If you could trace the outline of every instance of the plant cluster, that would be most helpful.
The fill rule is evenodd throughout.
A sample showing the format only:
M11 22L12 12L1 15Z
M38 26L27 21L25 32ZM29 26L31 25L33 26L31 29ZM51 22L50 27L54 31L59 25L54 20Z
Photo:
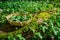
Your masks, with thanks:
M8 35L6 39L7 40L26 40L19 32L18 34L12 35Z
M26 12L24 11L29 12L36 12L40 10L43 11L48 10L53 8L53 5L51 4L47 4L47 2L41 2L43 1L39 2L29 1L20 1L22 2L16 1L18 2L3 2L5 3L1 2L0 1L1 6L0 4L0 9L6 12L17 12L15 11Z
M27 15L29 16L25 15L22 15L18 16L12 16L10 19L10 20L15 21L22 21L20 22L26 21L32 18L30 17L32 16Z
M60 22L60 18L59 15L60 17L60 12L57 12L56 15L51 17L51 18L40 25L38 26L38 30L40 30L36 32L37 34L35 35L37 35L41 38L40 39L44 40L45 38L47 40L47 37L49 39L53 39L60 40L59 36L60 38L59 32L60 34L60 25L59 27ZM36 38L37 38L37 36L33 37ZM40 35L41 36L39 36L39 35Z

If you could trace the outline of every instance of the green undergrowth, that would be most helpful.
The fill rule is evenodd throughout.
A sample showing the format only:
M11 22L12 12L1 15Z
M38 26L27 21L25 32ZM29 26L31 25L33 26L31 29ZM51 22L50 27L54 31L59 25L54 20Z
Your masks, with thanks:
M20 1L22 2L18 1L14 2L13 1L11 2L3 2L5 3L1 2L0 1L1 6L0 4L0 9L1 11L10 12L18 12L16 11L25 12L31 12L29 13L33 12L36 12L40 10L43 11L48 10L53 8L53 4L49 4L46 2L41 2L37 1L39 2L31 1Z
M44 2L40 2L30 1L31 2L27 1L23 1L19 2L20 1L15 2L11 1L13 2L3 2L5 3L1 2L0 1L1 6L0 4L0 13L1 11L0 16L0 28L2 25L2 28L4 24L5 25L7 23L6 16L12 13L13 12L20 12L20 14L23 13L27 13L31 14L41 12L43 13L38 14L37 17L32 17L32 19L31 23L30 23L27 25L23 27L22 27L19 29L15 31L7 33L8 34L0 34L0 38L2 38L4 40L8 39L9 40L17 40L15 39L20 40L26 40L27 39L25 35L22 34L22 33L30 31L34 33L32 33L33 35L31 39L32 40L42 40L53 37L54 39L59 40L60 38L59 39L60 35L59 32L60 34L60 11L55 12L57 11L55 11L51 13L46 13L46 15L44 11L53 10L55 7L53 4ZM38 18L43 18L44 19L43 23L39 24L37 23L37 19L40 19ZM5 26L4 25L4 27L5 27Z
M17 32L18 34L19 32L19 36L22 32L28 32L26 31L31 30L33 32L34 36L31 38L34 40L39 38L39 39L43 40L45 38L50 37L54 37L55 39L55 37L59 39L59 31L60 33L59 29L60 31L59 26L59 22L60 24L59 20L60 20L59 18L60 12L56 12L56 14L52 13L55 14L51 16L51 18L46 21L44 21L44 23L38 25L36 21L37 19L33 17L32 20L33 21L29 24L25 26L14 32L11 32L6 35L6 33L3 37L1 34L2 37L0 38L6 37L10 37L10 36L7 35L11 35L12 38L13 37L12 39L14 39L12 40L17 39L13 36L12 35L18 35ZM24 40L25 40L25 39L24 38Z

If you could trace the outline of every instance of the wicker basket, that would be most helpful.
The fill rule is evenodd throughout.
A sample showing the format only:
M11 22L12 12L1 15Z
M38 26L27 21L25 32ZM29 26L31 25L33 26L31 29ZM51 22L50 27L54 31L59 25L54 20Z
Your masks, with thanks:
M7 21L12 25L17 26L24 26L30 23L31 21L31 19L26 21L20 22L22 21L17 22L9 20L9 18L10 18L15 15L19 15L21 14L17 14L13 13L15 14L11 14L6 17Z

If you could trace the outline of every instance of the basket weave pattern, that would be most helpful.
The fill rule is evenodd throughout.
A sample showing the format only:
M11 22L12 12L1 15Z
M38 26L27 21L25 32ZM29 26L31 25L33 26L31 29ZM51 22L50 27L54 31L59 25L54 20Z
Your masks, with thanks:
M20 15L18 14L11 14L6 17L6 18L8 22L12 25L17 26L24 26L30 23L31 21L31 19L26 21L21 22L19 21L20 22L15 22L8 19L15 15Z

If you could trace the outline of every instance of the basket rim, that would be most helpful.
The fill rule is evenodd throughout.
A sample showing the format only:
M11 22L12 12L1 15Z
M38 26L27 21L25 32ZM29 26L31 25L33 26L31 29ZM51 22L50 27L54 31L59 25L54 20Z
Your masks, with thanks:
M15 22L15 21L12 21L8 19L11 18L12 16L14 16L14 15L19 15L19 14L12 13L6 16L6 19L11 22ZM26 22L32 20L32 15L31 18L29 20L23 21L22 22ZM23 14L24 16L25 14ZM19 22L18 20L17 22ZM21 22L21 21L20 22Z

